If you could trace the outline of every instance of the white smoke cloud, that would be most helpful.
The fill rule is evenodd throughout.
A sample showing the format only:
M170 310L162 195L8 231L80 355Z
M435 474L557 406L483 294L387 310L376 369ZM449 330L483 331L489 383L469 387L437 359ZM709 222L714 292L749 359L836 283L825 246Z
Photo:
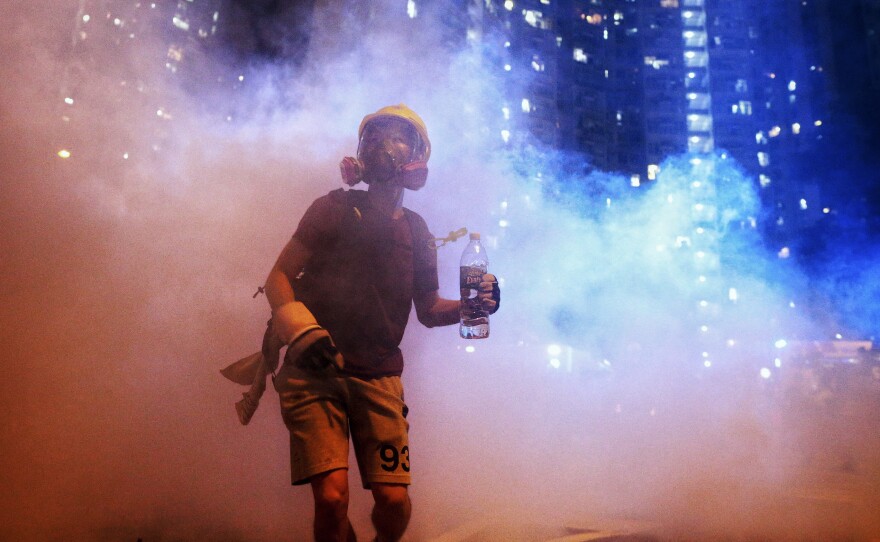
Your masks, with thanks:
M413 322L404 343L407 396L411 409L415 513L408 539L423 541L471 524L481 539L537 539L563 535L562 526L597 525L618 517L647 521L672 538L791 538L815 534L862 537L878 527L870 512L877 503L876 431L859 441L828 436L869 430L873 421L856 416L834 428L820 408L811 414L780 406L757 370L773 362L772 341L795 334L810 336L814 325L788 306L795 281L760 249L747 222L757 211L750 180L718 158L714 179L721 234L712 245L728 265L711 275L715 294L735 285L739 298L711 313L714 367L703 368L698 255L684 243L696 226L692 165L683 157L669 160L655 186L627 195L614 175L564 176L550 150L515 156L500 151L493 126L501 108L498 87L472 52L440 48L440 25L426 25L416 34L379 22L365 28L325 4L317 14L310 54L300 68L257 64L245 70L245 84L238 91L178 87L153 60L164 53L164 35L143 36L135 49L97 49L89 72L71 75L77 84L73 106L65 105L57 85L72 59L68 40L77 6L31 3L8 8L3 37L2 91L2 302L0 334L7 373L2 385L3 494L0 539L308 539L312 499L307 489L288 486L287 436L270 391L250 427L239 427L232 406L240 390L219 376L218 368L257 349L268 311L263 297L251 298L312 199L339 186L337 162L356 148L356 128L363 114L392 103L407 103L426 119L433 145L429 186L405 199L439 235L464 226L487 237L491 269L504 280L504 300L488 341L466 344L453 328L426 330ZM852 461L853 485L840 507L825 507L815 488L814 456L827 466ZM461 242L439 249L441 294L454 298ZM586 187L578 204L555 201L530 172L543 171L545 183L582 183ZM361 537L368 534L369 495L354 490L351 516ZM550 344L560 345L560 369L550 368ZM120 88L121 79L146 89L143 94ZM63 147L72 153L66 161L55 154Z

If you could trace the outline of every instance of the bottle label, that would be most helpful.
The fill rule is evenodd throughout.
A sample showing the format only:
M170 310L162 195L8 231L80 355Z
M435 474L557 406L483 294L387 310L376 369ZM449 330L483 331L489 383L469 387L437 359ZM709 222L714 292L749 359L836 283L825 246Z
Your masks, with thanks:
M462 266L460 269L460 284L462 289L477 289L482 281L482 278L484 274L484 270L479 267Z
M487 317L488 313L482 309L478 296L480 283L485 272L481 267L460 266L461 304L461 319L463 323L478 319Z

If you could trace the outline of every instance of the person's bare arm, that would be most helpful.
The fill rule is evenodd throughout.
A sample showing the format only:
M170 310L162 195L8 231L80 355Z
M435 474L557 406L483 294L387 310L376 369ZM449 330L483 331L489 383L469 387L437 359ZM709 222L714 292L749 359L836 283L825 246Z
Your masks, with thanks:
M460 302L457 300L446 299L439 296L438 291L434 290L414 297L414 302L418 319L422 324L429 328L433 327L451 325L459 322L459 312Z
M287 303L295 301L295 297L292 282L301 271L312 255L311 251L296 239L292 238L284 248L266 279L265 292L270 305L273 311Z
M441 298L436 290L413 297L418 319L426 327L446 326L460 323L460 301L456 300ZM485 274L480 284L478 293L483 309L492 314L498 309L500 301L500 292L497 287L497 280L495 276L490 274Z

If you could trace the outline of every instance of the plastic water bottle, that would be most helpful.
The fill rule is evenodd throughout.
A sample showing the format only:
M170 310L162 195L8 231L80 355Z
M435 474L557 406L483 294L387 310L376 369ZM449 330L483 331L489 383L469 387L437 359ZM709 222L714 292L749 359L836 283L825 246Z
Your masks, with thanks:
M480 339L489 337L489 312L482 309L478 295L480 283L488 268L488 260L485 250L481 244L479 233L471 233L469 237L470 241L464 250L460 262L460 284L461 292L460 315L460 337L467 339Z

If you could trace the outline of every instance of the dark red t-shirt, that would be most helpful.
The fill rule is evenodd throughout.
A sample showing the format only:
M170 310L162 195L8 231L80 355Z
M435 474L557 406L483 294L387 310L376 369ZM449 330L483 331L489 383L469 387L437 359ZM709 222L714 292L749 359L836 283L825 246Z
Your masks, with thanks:
M293 286L296 297L309 308L317 320L330 334L345 360L345 373L365 377L400 375L403 369L403 358L399 347L408 321L414 295L438 290L436 251L430 247L432 236L422 218L414 212L404 208L404 216L396 220L382 216L371 207L365 191L339 189L317 199L308 209L293 236L312 252L312 256Z

